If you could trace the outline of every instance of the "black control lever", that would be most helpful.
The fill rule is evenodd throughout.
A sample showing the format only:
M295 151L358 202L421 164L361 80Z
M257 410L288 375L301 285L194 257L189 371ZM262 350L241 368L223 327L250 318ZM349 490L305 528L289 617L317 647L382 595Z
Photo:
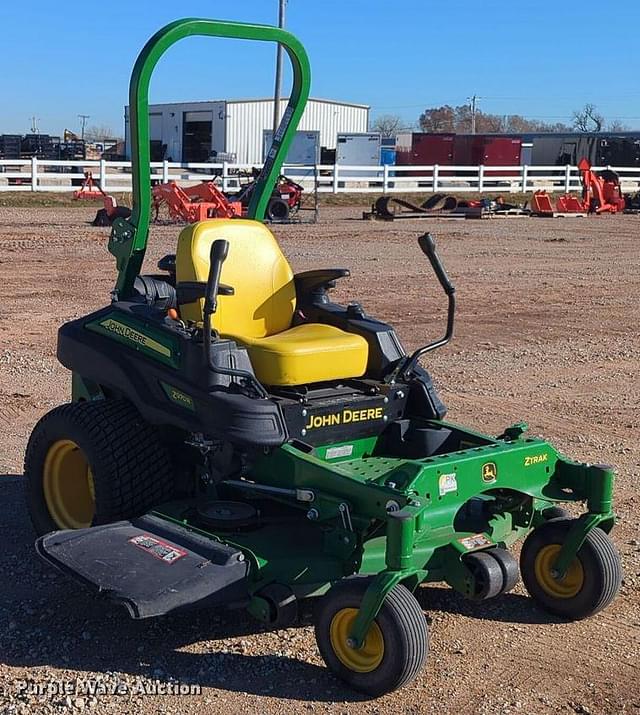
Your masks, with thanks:
M435 241L431 234L427 233L418 238L418 243L421 249L428 259L445 293L449 296L455 294L455 288L451 282L438 254L437 255Z
M223 239L218 239L212 243L210 254L210 266L204 298L203 318L204 324L203 334L205 361L209 368L215 372L243 379L252 384L255 391L262 397L267 397L267 392L253 374L244 370L222 367L215 364L212 358L212 318L217 310L217 299L219 294L233 294L233 290L226 286L221 286L220 279L223 264L227 257L229 248L229 242Z
M417 349L410 355L400 360L396 367L385 380L389 382L394 382L398 379L407 377L415 367L420 357L429 352L445 345L451 340L454 331L455 309L455 288L448 276L440 258L437 253L435 241L431 234L427 233L418 238L418 243L422 251L427 257L440 284L448 298L448 307L446 331L442 338Z
M210 254L210 268L208 276L203 314L204 312L205 322L211 324L210 317L217 311L217 298L222 266L228 255L229 245L228 241L222 239L218 239L212 243Z

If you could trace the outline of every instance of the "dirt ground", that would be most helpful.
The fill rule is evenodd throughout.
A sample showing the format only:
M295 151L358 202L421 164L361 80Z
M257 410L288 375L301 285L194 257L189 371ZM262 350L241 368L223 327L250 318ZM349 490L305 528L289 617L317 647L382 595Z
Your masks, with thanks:
M336 291L338 300L359 299L370 313L394 323L406 346L413 347L443 332L445 302L415 241L427 228L437 236L441 254L458 289L459 306L455 341L425 361L449 407L449 419L494 433L524 418L534 433L546 435L567 454L583 460L614 463L619 471L615 503L620 520L612 535L622 555L625 577L620 595L608 610L585 622L560 623L536 608L521 587L494 602L470 604L444 588L422 588L418 596L430 623L430 656L425 671L404 691L369 701L346 689L328 673L317 652L308 614L297 627L271 633L240 613L205 612L134 623L119 609L104 606L38 562L22 497L22 458L29 431L41 415L69 398L70 378L54 357L57 325L106 303L114 277L114 262L106 250L107 231L87 225L96 207L0 208L0 417L2 428L0 507L0 713L72 712L111 713L430 713L464 715L468 713L562 713L603 714L640 713L640 449L637 441L640 424L640 265L639 218L627 216L569 220L515 219L456 222L439 220L374 223L359 220L362 208L324 208L319 225L277 227L275 231L296 270L330 266L351 268L353 276ZM147 266L174 249L177 226L154 227ZM142 694L141 690L175 682L202 688L200 695ZM91 682L115 693L86 693Z

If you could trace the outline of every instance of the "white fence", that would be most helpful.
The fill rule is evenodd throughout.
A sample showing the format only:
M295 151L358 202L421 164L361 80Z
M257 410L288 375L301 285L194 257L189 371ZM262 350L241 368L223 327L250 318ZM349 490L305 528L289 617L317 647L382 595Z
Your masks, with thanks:
M316 190L320 193L435 193L503 192L526 193L540 189L565 193L581 191L580 171L575 166L406 166L286 165L282 172L299 183L308 191ZM106 193L131 192L131 163L123 161L76 161L42 160L33 158L26 160L0 160L0 191L53 192L70 192L77 189L85 171L91 171ZM239 172L249 172L254 165L198 163L183 164L164 161L150 164L152 181L166 182L172 180L187 183L216 179L224 191L235 191L239 186ZM619 174L623 192L634 192L640 190L640 168L593 167L597 170L611 169Z

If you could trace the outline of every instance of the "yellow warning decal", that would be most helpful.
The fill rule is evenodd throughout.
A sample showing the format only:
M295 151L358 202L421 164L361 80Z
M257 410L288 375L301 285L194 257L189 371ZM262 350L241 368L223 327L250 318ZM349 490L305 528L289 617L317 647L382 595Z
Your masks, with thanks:
M107 330L123 338L167 357L171 357L171 350L167 347L159 342L119 321L110 318L101 322L100 325Z

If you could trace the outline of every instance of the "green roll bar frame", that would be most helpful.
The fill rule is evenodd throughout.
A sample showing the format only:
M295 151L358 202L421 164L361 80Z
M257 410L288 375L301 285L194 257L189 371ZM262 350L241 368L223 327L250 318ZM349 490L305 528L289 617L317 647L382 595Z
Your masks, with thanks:
M162 28L147 42L138 56L132 72L129 89L133 193L132 216L128 219L117 218L114 222L108 246L110 252L115 256L118 276L113 294L115 300L132 296L134 282L142 267L148 239L151 214L150 140L149 121L149 87L151 76L160 57L179 40L192 36L203 36L277 42L284 47L292 63L293 83L291 94L264 165L256 181L247 212L248 218L263 220L268 202L307 102L311 79L310 65L305 49L297 38L287 31L271 26L192 18L175 21Z

